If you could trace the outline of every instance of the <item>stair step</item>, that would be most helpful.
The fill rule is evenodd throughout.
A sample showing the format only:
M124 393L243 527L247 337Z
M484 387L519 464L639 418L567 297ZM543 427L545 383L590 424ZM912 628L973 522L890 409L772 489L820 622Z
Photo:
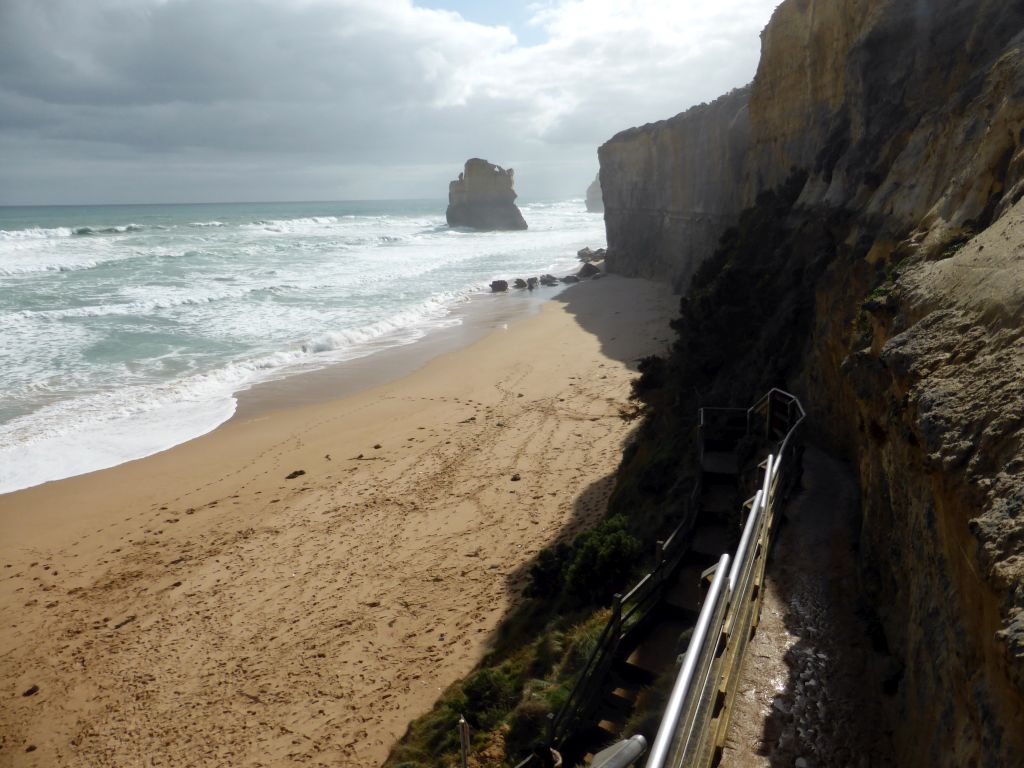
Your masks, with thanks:
M726 431L720 432L712 437L705 437L703 444L705 452L722 452L731 453L735 449L738 442L745 434L745 431Z
M563 760L573 758L572 751L583 751L577 762L568 762L567 765L576 765L578 761L588 765L595 755L606 748L617 740L616 735L599 724L590 727L579 733L577 738L573 740L578 746L577 750L569 750L562 752Z
M734 453L722 451L705 451L702 460L702 468L704 472L713 474L726 475L737 475L739 472L738 461L737 457Z
M664 670L674 663L679 653L683 650L679 648L679 637L693 626L693 621L679 621L666 618L652 625L650 630L628 658L627 664L648 672L652 680L657 678Z
M687 568L694 567L702 572L715 563L720 559L721 552L717 553L709 553L697 551L691 549L686 552L681 559L681 563Z
M632 712L634 708L637 691L630 691L628 696L621 695L613 691L607 694L598 709L599 717L625 721ZM619 688L618 690L626 690Z
M736 542L734 532L724 525L704 525L695 530L692 535L691 544L691 551L714 556L716 558L725 552L732 551Z
M679 569L672 584L665 590L664 599L666 604L689 611L698 611L703 598L703 589L701 581L701 575L704 569L692 565L688 565Z
M717 516L734 511L739 508L735 485L712 484L704 488L701 494L698 508L703 513L708 513Z
M621 682L624 687L629 687L639 689L650 685L657 679L657 675L648 670L624 661L616 665L614 673L615 679Z
M671 622L683 626L691 626L696 623L699 613L699 602L696 607L692 607L666 602L660 604L657 609L658 620L661 621Z

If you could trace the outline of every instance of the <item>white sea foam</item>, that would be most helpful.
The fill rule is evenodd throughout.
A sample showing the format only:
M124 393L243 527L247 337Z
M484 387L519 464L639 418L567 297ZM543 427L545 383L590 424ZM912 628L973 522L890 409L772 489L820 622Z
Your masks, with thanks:
M331 216L307 217L279 220L275 219L269 220L259 220L245 226L244 228L253 229L282 234L292 234L320 230L338 223L337 217Z
M125 225L99 226L95 227L87 226L44 228L34 227L16 230L0 230L0 241L46 240L50 239L80 236L123 234L142 231L144 227L133 223Z
M0 266L0 276L10 277L43 272L70 272L94 268L104 262L95 260L82 260L78 261L68 261L57 263L38 263L14 264L7 266Z
M233 362L209 373L188 377L159 386L133 386L62 400L0 426L0 494L58 479L94 471L157 453L210 432L233 415L237 402L234 394L257 383L277 378L299 370L310 370L329 363L342 362L372 353L365 344L391 336L393 344L407 344L422 338L431 328L458 322L448 316L453 302L466 297L453 294L436 296L418 306L364 327L325 332L295 347L253 359Z
M367 355L382 348L414 342L432 330L458 321L451 309L485 287L491 279L565 272L575 267L575 251L584 245L601 246L601 221L568 205L523 206L532 229L521 233L479 233L448 229L440 212L386 210L368 215L331 207L271 206L250 215L225 207L146 210L142 226L27 226L12 230L0 214L0 326L5 333L0 359L0 492L106 467L154 453L212 430L234 413L236 393L256 383ZM47 222L76 225L51 214ZM96 211L78 221L96 221Z
M163 310L204 305L216 302L242 298L253 293L272 293L295 287L287 284L262 286L176 297L170 296L156 299L110 304L103 304L62 309L36 310L23 310L13 315L25 319L46 319L50 320L88 317L123 316L143 316Z
M36 227L31 227L26 229L7 231L9 230L0 230L0 241L9 240L30 240L49 239L63 237L71 237L74 233L74 229L70 227L42 228Z

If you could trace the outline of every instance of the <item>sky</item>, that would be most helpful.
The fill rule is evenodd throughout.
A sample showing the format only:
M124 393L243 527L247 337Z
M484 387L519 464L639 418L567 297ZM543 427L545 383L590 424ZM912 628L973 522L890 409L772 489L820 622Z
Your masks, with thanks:
M443 198L466 158L481 157L516 170L516 188L523 200L580 197L598 169L597 147L620 130L669 117L750 81L757 67L761 31L779 0L549 0L542 2L411 0L0 0L0 205Z

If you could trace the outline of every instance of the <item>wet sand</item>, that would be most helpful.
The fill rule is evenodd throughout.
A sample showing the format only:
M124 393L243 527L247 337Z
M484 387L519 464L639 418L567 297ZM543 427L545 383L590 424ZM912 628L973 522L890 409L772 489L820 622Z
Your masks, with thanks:
M664 349L677 302L662 285L610 277L574 286L544 305L537 315L504 324L470 346L444 354L399 379L330 400L323 376L256 393L227 426L169 451L112 469L0 496L0 674L0 765L77 766L307 765L368 766L379 763L410 720L428 708L443 688L471 669L522 587L525 568L538 550L601 515L622 444L634 424L623 419L636 358Z

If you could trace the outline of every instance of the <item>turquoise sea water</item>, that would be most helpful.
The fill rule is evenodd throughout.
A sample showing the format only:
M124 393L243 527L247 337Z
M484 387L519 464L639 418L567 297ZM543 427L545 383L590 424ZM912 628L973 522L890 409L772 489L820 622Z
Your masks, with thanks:
M582 200L521 205L530 228L527 232L481 233L447 228L442 201L0 208L0 493L141 458L209 431L232 416L238 392L258 382L370 354L372 350L414 342L432 330L461 321L451 310L485 290L491 279L573 271L578 248L604 245L603 218L584 212Z

